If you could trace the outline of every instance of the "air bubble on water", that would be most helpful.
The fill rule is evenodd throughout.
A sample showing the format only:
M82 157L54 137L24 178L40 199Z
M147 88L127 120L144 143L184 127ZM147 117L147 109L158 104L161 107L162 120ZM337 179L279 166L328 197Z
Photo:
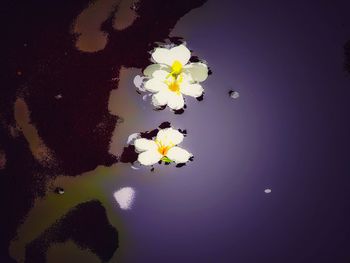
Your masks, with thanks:
M62 99L63 96L61 95L63 94L59 94L55 96L55 99Z
M272 192L272 190L268 188L263 191L267 194L268 194Z
M60 194L61 195L65 193L64 189L60 187L55 187L57 188L53 191L57 194Z
M235 99L239 98L240 94L236 91L232 90L229 91L229 96L233 99Z
M129 135L127 140L127 144L133 144L134 142L140 135L139 133L134 133L130 135Z

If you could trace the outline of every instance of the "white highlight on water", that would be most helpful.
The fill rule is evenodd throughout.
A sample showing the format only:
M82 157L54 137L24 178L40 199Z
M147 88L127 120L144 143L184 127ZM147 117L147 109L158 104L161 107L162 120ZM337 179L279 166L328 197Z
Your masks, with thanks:
M121 209L126 210L131 209L131 207L133 203L135 194L135 190L131 187L125 187L120 189L113 194L115 199L119 205Z
M127 144L133 144L136 139L140 137L138 136L141 134L137 133L132 133L134 134L129 135L127 140Z
M270 189L266 189L263 191L267 194L271 193L273 191Z
M138 88L137 89L143 92L145 92L146 91L144 87L144 81L145 77L138 75L136 75L133 81L134 85Z

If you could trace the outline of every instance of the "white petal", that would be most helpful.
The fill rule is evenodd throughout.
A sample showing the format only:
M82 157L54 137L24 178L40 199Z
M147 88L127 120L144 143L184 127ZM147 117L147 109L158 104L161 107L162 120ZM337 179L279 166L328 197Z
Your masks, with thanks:
M173 57L172 57L169 49L163 48L156 48L154 52L152 54L152 58L158 63L165 64L169 66L171 66L172 65Z
M152 104L156 107L158 107L166 105L168 101L168 96L169 92L163 90L157 93L152 96Z
M192 63L190 64L185 66L184 69L185 72L190 74L193 80L196 81L201 82L205 80L208 76L208 68L206 64L202 63Z
M204 90L200 84L194 84L184 83L180 85L180 90L184 95L191 96L196 98L201 96L202 95Z
M174 60L173 62L176 60L178 60L183 66L188 63L189 60L191 56L191 53L189 49L184 45L180 45L175 47L171 49L170 50L171 56Z
M139 138L141 139L136 139L134 143L136 151L139 152L141 152L149 150L157 150L157 143L156 145L155 141L146 139L144 138Z
M158 79L154 78L153 78L149 80L145 83L145 89L151 92L157 92L164 89L167 89L167 85L163 82Z
M135 192L135 191L133 188L129 187L125 187L120 189L113 194L115 199L119 205L121 209L125 210L130 209L134 200Z
M179 147L175 146L175 147L170 148L168 152L167 151L167 156L168 158L176 163L183 163L187 162L192 155L192 154L185 150Z
M170 108L174 110L178 110L183 108L184 106L184 101L183 97L181 93L179 94L175 92L169 92L168 98L168 102L167 103Z
M144 75L148 77L152 77L153 72L156 72L154 71L159 70L163 68L164 66L160 64L152 64L148 66L147 66L145 70L143 72Z
M166 146L171 145L176 145L182 142L184 137L184 135L180 132L170 127L170 128L163 129L158 132L157 137L156 136L157 141L161 142L161 144Z
M143 165L152 165L158 162L163 156L156 150L149 150L144 152L143 152L138 155L138 161Z
M166 79L169 75L170 71L162 70L158 70L154 71L152 75L153 77L154 78L155 78L162 81L166 80Z

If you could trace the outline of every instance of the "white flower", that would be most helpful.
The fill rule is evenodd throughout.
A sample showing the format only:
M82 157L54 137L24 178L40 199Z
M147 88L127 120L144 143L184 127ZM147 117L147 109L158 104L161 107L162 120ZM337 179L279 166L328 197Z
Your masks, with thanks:
M155 140L149 140L144 138L136 139L134 143L136 151L139 153L138 157L138 161L143 165L152 165L162 160L166 162L184 163L188 161L192 156L192 154L176 145L183 141L184 135L178 131L172 128L167 128L159 131L157 135Z
M208 69L207 65L201 62L195 63L188 63L191 56L191 52L185 45L181 44L170 49L164 48L156 48L152 54L152 57L157 64L153 64L149 66L144 70L144 74L149 77L153 77L153 73L158 70L162 70L175 75L179 75L182 73L189 75L193 81L197 82L201 82L205 80L208 76Z
M183 95L191 96L196 98L201 96L204 90L198 82L204 81L208 75L208 68L205 64L200 62L196 63L188 63L191 56L189 49L184 45L180 45L170 49L164 48L157 48L152 54L152 58L159 64L153 64L147 67L144 71L145 76L150 79L145 84L145 89L151 92L155 93L152 98L152 103L157 107L168 105L172 110L178 110L184 107L184 100Z

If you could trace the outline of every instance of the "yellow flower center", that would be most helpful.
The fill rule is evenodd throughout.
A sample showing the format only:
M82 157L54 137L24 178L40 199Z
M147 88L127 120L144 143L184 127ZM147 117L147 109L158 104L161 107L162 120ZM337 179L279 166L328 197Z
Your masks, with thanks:
M170 90L174 92L179 93L180 89L180 88L179 84L175 81L168 84L169 91Z
M172 70L171 74L175 76L176 76L180 74L182 70L182 66L183 67L181 62L177 60L175 60L172 65L171 68Z
M164 145L162 142L155 140L157 141L155 141L158 147L158 152L164 156L166 156L166 155L170 148L171 148L175 145L172 144L168 145Z
M167 153L170 147L166 146L162 146L158 148L158 152L164 156L166 156Z
M180 85L183 80L183 75L181 74L176 77L175 77L170 73L165 81L170 91L177 93L179 96L180 92Z

